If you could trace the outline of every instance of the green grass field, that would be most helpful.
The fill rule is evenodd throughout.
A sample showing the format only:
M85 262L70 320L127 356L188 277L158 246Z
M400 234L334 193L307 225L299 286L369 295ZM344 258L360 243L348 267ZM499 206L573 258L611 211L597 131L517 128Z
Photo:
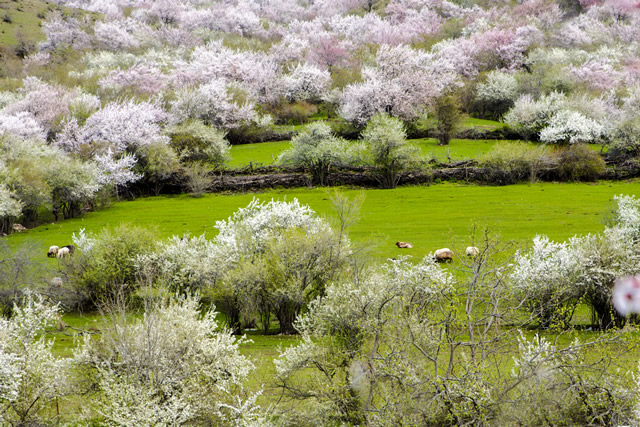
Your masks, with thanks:
M420 139L409 140L409 143L419 148L423 156L429 159L433 158L439 161L446 162L450 158L455 161L478 158L477 157L490 151L495 144L502 142L497 140L478 140L456 139L452 140L449 146L440 146L435 138L424 138ZM290 141L278 141L274 142L269 142L240 145L235 145L231 147L231 159L227 166L231 168L240 168L248 165L252 163L255 165L271 165L276 163L279 155L284 151L290 147Z
M435 138L410 139L408 143L419 148L423 157L427 159L434 159L440 162L460 161L464 160L475 159L491 151L496 144L511 142L502 140L485 140L453 139L448 146L441 146ZM252 163L255 166L263 166L276 164L279 155L290 147L290 141L269 142L239 145L231 146L231 159L226 165L230 168L242 168ZM601 151L602 145L591 143L588 147L596 151Z
M494 187L445 183L436 185L403 187L393 190L366 190L342 189L347 195L366 194L359 222L351 228L350 235L355 242L372 242L372 256L379 260L403 254L409 254L420 257L441 247L466 247L469 243L469 229L474 224L487 226L504 240L514 240L525 245L537 234L546 234L552 239L563 240L574 235L602 231L605 214L612 206L612 196L623 193L640 196L640 181L627 182L605 182L584 184L548 183ZM185 195L153 197L117 203L107 209L90 213L83 217L57 223L45 224L26 232L9 236L9 241L13 246L27 241L36 241L42 248L43 256L50 245L63 245L71 243L71 235L83 228L90 232L99 232L102 228L124 223L157 227L158 239L189 232L195 235L206 233L208 237L214 237L217 231L214 227L216 221L227 218L239 207L246 206L254 196L264 200L297 198L323 215L331 216L330 189L295 189L241 194L210 194L200 198L193 198ZM415 248L409 251L397 249L393 243L399 240L412 242Z

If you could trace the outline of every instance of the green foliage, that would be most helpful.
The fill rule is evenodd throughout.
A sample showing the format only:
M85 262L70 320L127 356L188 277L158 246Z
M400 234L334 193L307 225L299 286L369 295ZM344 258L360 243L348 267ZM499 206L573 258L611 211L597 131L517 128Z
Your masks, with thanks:
M567 148L562 149L556 153L558 164L558 175L560 179L570 181L594 181L603 173L606 168L604 160L600 154L588 148L588 144L576 143Z
M187 180L186 185L190 193L193 197L200 197L211 188L213 181L211 174L213 172L213 168L204 162L198 161L194 161L184 167L184 173Z
M46 282L46 278L49 272L42 261L44 255L38 246L32 242L26 242L13 249L9 244L5 238L0 241L0 317L11 317L14 308L14 304L19 303L25 289L36 289Z
M194 120L169 127L165 130L171 139L171 146L179 155L183 161L204 161L209 162L215 167L221 167L229 158L229 144L225 137L225 132L204 124L202 121Z
M362 133L362 138L367 147L368 160L373 169L373 176L380 184L382 188L389 189L396 188L400 178L400 174L411 167L416 163L417 149L407 144L405 130L401 121L388 115L378 114L371 119Z
M611 143L607 152L607 157L615 161L622 161L640 156L640 119L638 118L622 123L616 130L614 139Z
M102 304L112 300L121 292L127 297L137 289L137 283L135 261L137 256L151 251L154 247L156 240L154 230L128 224L122 224L116 227L103 229L100 233L95 236L95 242L91 248L78 248L74 256L64 261L63 266L63 273L66 277L66 282L71 283L75 291L80 297L79 304L80 308L89 309L98 307Z
M502 142L495 145L491 151L481 156L479 160L480 164L485 170L488 176L488 180L496 184L503 185L512 184L524 180L535 182L538 178L541 172L553 166L553 160L549 153L548 148L543 145L536 145L518 142Z
M455 95L447 95L438 99L435 106L435 117L437 122L436 131L440 145L448 145L451 139L460 125L462 118L460 110L460 101Z
M160 143L155 143L140 148L138 151L141 155L137 165L140 168L143 175L143 180L153 187L155 195L158 196L164 184L171 182L171 178L180 171L180 162L178 156L170 146Z
M301 101L289 102L283 99L278 105L270 108L269 113L275 117L275 123L279 124L300 125L308 122L309 119L314 115L318 113L318 109L317 106L305 101Z
M330 126L323 122L319 122L310 125L292 139L291 144L291 148L280 155L279 162L303 167L311 172L314 184L326 185L329 171L332 166L339 166L345 161L347 142L338 138L332 134Z

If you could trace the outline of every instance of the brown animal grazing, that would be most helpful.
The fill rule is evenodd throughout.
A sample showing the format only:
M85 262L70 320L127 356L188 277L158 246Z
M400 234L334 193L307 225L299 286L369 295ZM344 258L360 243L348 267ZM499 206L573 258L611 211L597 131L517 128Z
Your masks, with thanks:
M435 251L434 257L436 262L452 262L454 254L449 248L443 248Z
M403 249L413 248L413 246L411 243L407 242L401 242L399 241L394 244L399 248L405 248Z
M65 245L67 246L63 246L63 248L68 248L69 250L69 255L73 255L75 251L75 246L73 245Z

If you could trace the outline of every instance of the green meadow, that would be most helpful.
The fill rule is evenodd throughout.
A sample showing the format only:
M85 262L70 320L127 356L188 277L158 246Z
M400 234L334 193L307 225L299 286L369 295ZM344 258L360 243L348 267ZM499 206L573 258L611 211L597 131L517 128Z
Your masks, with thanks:
M505 142L497 140L479 140L455 139L447 146L438 145L437 139L431 138L423 138L419 139L409 140L409 143L419 148L423 157L440 161L474 159L490 151L496 143ZM231 147L231 159L227 165L231 168L239 168L247 166L252 163L254 166L261 165L271 165L277 163L278 157L281 153L290 147L290 141L277 141L275 142L269 142L240 145L235 145Z
M537 234L545 234L555 240L563 240L575 235L602 231L614 195L625 194L640 196L640 181L624 182L572 183L540 183L532 185L523 184L501 187L468 185L445 183L428 186L408 186L390 190L341 188L350 198L364 193L364 202L361 208L359 222L352 227L349 233L353 242L370 244L372 256L379 260L407 253L419 258L441 247L464 248L470 244L469 231L473 225L486 226L505 241L512 240L525 245ZM115 203L109 207L74 219L42 225L26 232L14 234L8 237L10 244L15 245L28 241L36 241L42 248L43 256L49 246L70 244L73 233L83 228L94 234L104 228L124 223L155 228L159 239L186 233L197 235L204 233L211 238L218 232L214 227L216 221L228 218L237 208L246 206L255 196L263 200L296 198L322 215L333 218L330 195L333 189L301 189L275 190L257 193L209 194L197 199L186 195L153 197ZM410 241L415 246L411 251L397 249L393 244L397 241Z
M429 160L433 159L439 162L446 162L476 159L491 151L495 145L512 141L494 140L453 139L448 146L441 146L435 138L410 139L408 142L419 149L423 158ZM279 155L290 147L290 141L276 141L250 144L238 145L231 146L231 160L226 164L230 168L242 168L252 164L256 166L276 165ZM602 150L602 145L592 144L590 148L597 151Z

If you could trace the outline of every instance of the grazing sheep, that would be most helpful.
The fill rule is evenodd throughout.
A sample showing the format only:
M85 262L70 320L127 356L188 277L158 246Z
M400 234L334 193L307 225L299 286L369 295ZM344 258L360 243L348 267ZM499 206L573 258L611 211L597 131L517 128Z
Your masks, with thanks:
M413 246L411 243L407 242L401 242L399 241L394 244L399 248L405 248L403 249L413 248Z
M443 248L435 251L434 257L437 262L452 262L454 254L449 248Z
M57 288L61 288L63 284L63 279L59 277L53 277L51 280L51 286Z
M63 246L63 248L68 248L69 250L69 255L73 255L75 251L75 246L73 245L65 245L67 246Z
M49 251L48 249L47 257L53 258L54 257L57 255L59 248L58 246L50 246Z
M27 228L21 224L13 224L12 226L12 230L16 232L22 232L27 230Z
M67 247L63 247L59 249L56 256L58 258L62 258L70 256L70 249Z
M480 251L479 248L478 248L474 246L471 246L466 248L466 256L469 257L474 257L474 258L479 255Z

